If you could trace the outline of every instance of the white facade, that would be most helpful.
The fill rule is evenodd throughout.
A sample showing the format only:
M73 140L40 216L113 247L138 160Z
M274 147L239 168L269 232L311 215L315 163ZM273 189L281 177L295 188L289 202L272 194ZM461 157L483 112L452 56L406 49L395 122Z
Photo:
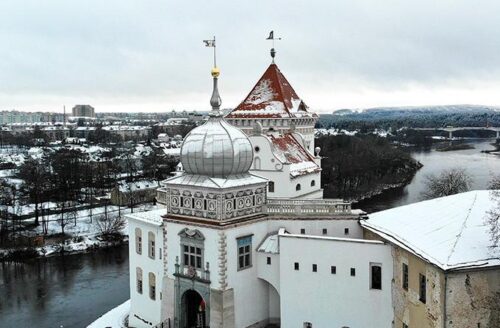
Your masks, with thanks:
M129 244L130 285L131 305L131 311L129 315L129 327L148 327L161 321L161 305L162 301L161 286L161 281L163 277L163 224L161 216L164 212L162 209L154 211L137 213L128 215ZM150 284L150 277L153 273L155 280L155 286L153 295Z

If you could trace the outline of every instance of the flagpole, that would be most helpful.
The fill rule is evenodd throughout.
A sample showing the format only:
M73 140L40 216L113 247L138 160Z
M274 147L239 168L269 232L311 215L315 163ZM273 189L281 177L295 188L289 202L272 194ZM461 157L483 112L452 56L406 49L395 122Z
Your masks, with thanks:
M213 39L214 41L214 67L218 67L216 65L216 40L215 42L216 38L215 35Z

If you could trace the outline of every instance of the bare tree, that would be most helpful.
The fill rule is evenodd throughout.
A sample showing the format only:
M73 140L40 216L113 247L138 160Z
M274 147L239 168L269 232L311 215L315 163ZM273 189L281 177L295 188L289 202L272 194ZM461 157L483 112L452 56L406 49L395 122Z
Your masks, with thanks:
M490 195L495 205L487 212L486 218L486 222L489 227L491 240L494 246L498 247L500 243L500 188L496 187L495 190L491 190Z
M113 215L111 216L99 215L94 222L94 226L101 236L105 237L109 237L121 234L122 231L125 226L125 220L121 216L117 216Z
M500 175L495 175L490 181L488 185L488 189L493 190L500 190Z
M425 199L431 199L455 194L465 192L470 190L472 179L463 168L455 168L451 169L442 171L439 175L428 175L425 182L426 186L425 190L422 194Z

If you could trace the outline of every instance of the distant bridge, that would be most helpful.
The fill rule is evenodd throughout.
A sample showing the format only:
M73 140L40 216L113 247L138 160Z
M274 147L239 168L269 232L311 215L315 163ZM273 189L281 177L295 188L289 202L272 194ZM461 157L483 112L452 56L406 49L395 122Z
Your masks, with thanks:
M453 132L463 130L487 130L496 132L496 139L500 139L500 127L455 127L447 126L449 127L435 128L407 128L412 130L429 131L445 131L449 133L449 138L450 140L453 136Z

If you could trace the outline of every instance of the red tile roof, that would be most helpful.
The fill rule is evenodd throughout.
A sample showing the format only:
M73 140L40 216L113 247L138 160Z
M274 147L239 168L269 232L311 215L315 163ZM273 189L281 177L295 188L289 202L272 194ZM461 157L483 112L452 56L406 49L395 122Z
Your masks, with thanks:
M277 136L273 135L268 135L274 147L273 154L283 163L291 163L290 171L292 178L300 175L318 172L322 169L314 162L314 158L302 145L291 133L285 133L287 134Z
M314 114L308 112L305 104L298 96L292 87L279 69L276 64L271 64L242 103L239 104L232 112L227 115L228 118L248 118L259 117L270 118L291 117L302 116L300 114L310 116Z

